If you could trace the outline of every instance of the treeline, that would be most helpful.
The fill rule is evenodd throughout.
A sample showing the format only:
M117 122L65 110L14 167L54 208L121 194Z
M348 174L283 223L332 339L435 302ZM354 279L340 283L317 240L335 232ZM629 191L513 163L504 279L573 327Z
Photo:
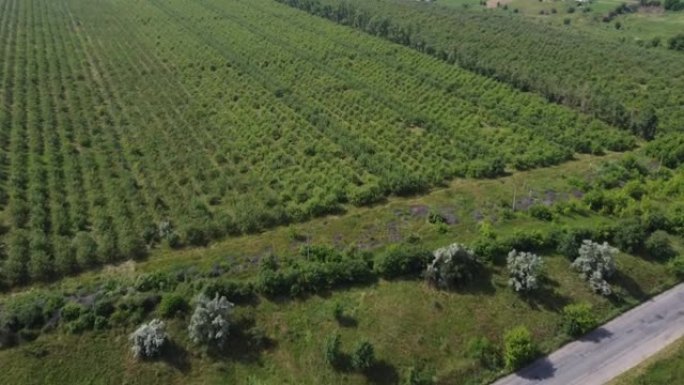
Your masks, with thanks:
M664 9L672 11L680 11L684 10L684 1L680 0L665 0L663 4L664 8Z
M647 51L636 46L606 40L509 15L459 10L420 2L400 0L382 0L370 2L359 0L277 0L277 1L396 42L489 77L506 82L522 90L538 92L551 101L571 106L649 139L661 132L680 130L684 113L680 107L684 101L684 71L681 66L681 57L662 51Z

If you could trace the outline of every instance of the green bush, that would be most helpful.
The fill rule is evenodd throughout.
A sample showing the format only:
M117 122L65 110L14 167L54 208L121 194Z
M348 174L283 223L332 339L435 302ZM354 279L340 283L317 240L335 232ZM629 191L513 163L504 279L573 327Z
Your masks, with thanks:
M581 229L566 229L558 235L557 240L556 251L572 260L576 259L579 255L579 251L583 240L592 239L593 235L590 231Z
M96 317L94 313L90 311L85 311L87 312L83 312L79 318L73 321L66 324L65 325L67 331L72 334L78 334L83 332L94 328Z
M193 246L203 246L207 244L209 240L207 235L205 229L199 226L194 226L190 225L185 228L185 236L184 238L186 243Z
M646 251L651 257L662 260L668 260L676 255L676 251L672 248L668 234L665 231L659 230L651 234L647 239L644 245Z
M430 210L429 214L428 215L428 222L434 224L442 223L446 223L447 221L445 217L442 214L435 210Z
M161 272L156 272L152 273L145 273L138 276L134 285L135 289L142 292L153 291L151 290L168 291L174 289L178 283L176 279L167 273Z
M669 271L674 274L680 278L684 278L684 255L680 255L670 260L668 267Z
M409 367L404 378L403 385L430 385L434 384L433 376L430 372L414 367Z
M684 10L684 1L680 0L665 0L663 4L663 6L665 10L676 11Z
M351 356L351 364L353 368L359 371L363 371L369 369L374 365L375 361L375 355L373 346L370 342L366 341L360 341L356 346Z
M238 304L241 303L246 303L254 299L254 287L252 283L248 282L242 282L227 280L212 280L204 287L203 291L206 296L212 298L218 293L221 296L225 296L230 302Z
M69 322L78 319L84 309L82 306L77 303L73 302L69 302L63 306L60 313L62 321Z
M545 221L551 221L553 218L553 214L551 210L548 206L542 205L534 205L529 208L529 214L534 218Z
M330 262L339 261L342 257L341 253L336 249L332 246L323 244L324 245L311 245L307 244L300 247L299 252L300 256L304 257L308 260L320 262Z
M467 348L468 354L469 357L476 360L484 367L492 370L500 367L502 363L501 354L499 348L484 336L479 338L475 338L469 341Z
M668 39L668 48L672 50L683 51L684 51L684 33L680 33Z
M378 254L375 260L374 268L377 273L384 278L391 279L406 276L418 276L425 268L432 258L431 251L414 246L400 245L392 245L385 252Z
M547 233L536 230L516 230L512 235L505 238L503 242L507 249L506 254L512 249L531 251L538 251L554 245L554 239Z
M93 310L96 316L99 316L107 318L113 313L115 309L114 304L114 299L107 297L101 297L96 300L93 306Z
M269 297L282 296L297 296L309 293L316 293L336 287L369 282L377 278L371 266L364 258L357 256L348 256L339 261L323 263L302 261L291 266L274 270L270 268L263 268L257 276L256 289L259 293Z
M109 325L108 319L106 317L97 315L99 316L95 316L94 320L93 321L93 330L102 330L106 329Z
M282 271L263 270L258 274L256 286L258 291L262 294L268 297L272 297L290 294L290 290L295 280L294 275L286 274Z
M17 331L23 328L36 329L40 328L55 314L61 309L64 303L64 299L60 294L40 291L30 291L30 292L9 297L5 302L0 315L3 327L8 327L10 330Z
M357 206L361 206L376 203L384 199L384 193L380 187L374 184L370 184L355 189L350 192L349 197L349 202Z
M145 315L151 312L161 301L161 296L154 294L144 294L136 293L126 295L117 302L115 310L109 318L112 323L124 325L137 324L141 323L145 319Z
M470 162L467 167L466 172L466 176L470 178L494 178L505 174L505 162L500 158L495 158L493 159L477 159Z
M675 168L684 163L684 134L678 132L660 136L646 145L646 153L656 159L660 160L664 166L671 168Z
M564 307L562 314L562 323L563 329L569 336L578 337L585 334L597 326L598 322L594 314L592 306L586 303L580 303L576 304L571 304Z
M324 355L325 361L329 364L335 366L340 362L342 356L341 347L341 340L339 334L336 333L329 336L325 339Z
M533 360L538 353L535 344L533 343L531 334L527 328L523 326L519 326L508 331L504 336L504 357L505 367L509 370L516 370Z
M159 305L159 313L162 317L167 318L175 317L177 315L186 313L189 309L189 304L187 300L182 296L175 293L171 293L163 296Z
M658 230L669 231L672 225L670 222L669 218L660 211L655 210L646 212L642 217L642 221L645 228L647 232L654 232Z
M499 240L488 237L482 237L477 239L473 245L473 252L485 260L497 263L504 260L511 248L508 242L504 242Z
M641 222L638 218L630 218L625 220L620 221L616 227L615 233L613 237L614 243L619 249L625 252L632 253L639 251L643 246L647 236L646 230Z
M609 200L603 190L592 190L583 195L582 201L592 210L597 212L601 211L610 206Z

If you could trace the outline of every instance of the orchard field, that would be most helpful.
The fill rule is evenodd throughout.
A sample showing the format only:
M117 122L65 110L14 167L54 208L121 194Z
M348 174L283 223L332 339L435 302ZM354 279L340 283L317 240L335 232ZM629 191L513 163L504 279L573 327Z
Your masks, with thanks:
M581 29L556 23L547 22L513 12L512 3L510 10L477 9L475 4L466 9L434 2L406 0L277 0L305 11L386 39L512 85L518 89L534 91L550 100L590 114L649 139L660 133L671 131L681 131L684 114L682 94L679 90L684 86L684 71L681 65L683 54L679 50L651 49L598 32L602 24L598 22ZM573 1L549 1L535 2L542 7L560 7L577 6ZM682 31L681 21L660 39L662 44Z
M228 234L237 234L344 210L344 204L371 204L390 194L416 194L458 176L496 177L510 170L547 166L571 159L576 152L593 153L631 148L636 141L627 133L592 118L406 48L335 25L271 1L6 1L2 1L2 108L0 117L2 152L2 197L6 251L3 274L8 284L50 279L104 263L143 256L149 246L162 241L174 246L199 245Z

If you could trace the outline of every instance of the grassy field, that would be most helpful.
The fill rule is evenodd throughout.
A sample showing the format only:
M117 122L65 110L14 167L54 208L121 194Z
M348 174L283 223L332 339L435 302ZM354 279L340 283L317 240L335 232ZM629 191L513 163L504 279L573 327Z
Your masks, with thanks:
M126 336L131 330L119 329L97 334L89 333L79 336L46 336L29 345L0 353L5 370L0 375L3 380L18 384L115 384L119 383L142 384L197 383L209 384L230 382L263 384L378 383L392 384L405 377L408 367L422 367L431 372L445 384L479 383L496 375L479 368L476 361L467 357L464 348L471 338L483 336L499 342L503 331L520 324L527 325L546 352L567 340L558 331L558 311L565 302L586 301L594 304L601 319L615 315L616 310L609 302L590 293L583 283L568 273L569 263L564 257L546 256L550 293L540 303L523 301L506 287L506 275L496 272L473 293L442 293L414 281L381 282L372 286L347 290L305 300L282 303L263 301L254 307L240 310L251 315L273 341L273 345L257 351L246 350L241 343L227 348L239 350L224 357L202 357L189 342L183 339L182 322L170 329L173 336L179 336L179 362L136 363L131 357ZM381 364L370 379L355 373L337 373L324 362L322 356L324 339L333 332L341 332L344 349L350 349L360 337L372 341ZM647 289L654 283L665 284L662 268L634 257L621 256L618 266L636 277L637 286ZM350 326L341 326L333 317L334 303L342 303L351 320Z
M609 385L660 385L678 383L684 376L684 340L679 340L656 355L650 358L645 362L634 368L612 381Z

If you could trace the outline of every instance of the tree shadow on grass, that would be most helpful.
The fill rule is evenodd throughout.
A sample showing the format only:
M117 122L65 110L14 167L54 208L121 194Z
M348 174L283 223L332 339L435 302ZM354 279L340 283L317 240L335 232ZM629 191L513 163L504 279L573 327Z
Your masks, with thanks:
M635 280L621 272L622 271L617 270L613 275L610 280L611 283L625 290L629 296L636 299L641 301L647 299L648 295L642 290L640 286Z
M238 362L249 363L259 363L261 360L261 354L265 351L275 348L277 345L276 341L265 335L263 330L255 326L255 321L251 318L238 319L231 327L229 335L226 342L223 347L213 347L208 351L209 355L215 358L227 359Z
M561 310L562 308L570 303L570 299L567 297L560 294L556 289L559 285L558 282L547 277L542 277L540 280L540 287L536 290L528 294L523 295L523 299L532 309L537 310L541 308L547 310L556 312Z
M335 317L336 320L340 326L348 328L355 328L358 326L358 322L354 317L344 314L342 314Z
M362 371L363 374L370 383L382 385L398 384L400 379L397 369L391 364L384 360L376 360L371 367ZM351 363L351 355L344 353L340 353L335 362L331 363L333 368L336 372L351 373L356 371Z
M462 285L457 286L451 289L451 291L460 293L478 295L493 295L496 293L496 289L492 282L492 272L487 267L481 267L470 281Z
M363 372L366 377L370 383L384 385L395 384L399 384L399 374L397 370L394 366L387 362L383 360L377 360L373 365L373 366Z
M161 355L160 360L184 374L189 372L191 368L190 362L189 358L188 353L184 348L173 341L168 341L165 345Z

